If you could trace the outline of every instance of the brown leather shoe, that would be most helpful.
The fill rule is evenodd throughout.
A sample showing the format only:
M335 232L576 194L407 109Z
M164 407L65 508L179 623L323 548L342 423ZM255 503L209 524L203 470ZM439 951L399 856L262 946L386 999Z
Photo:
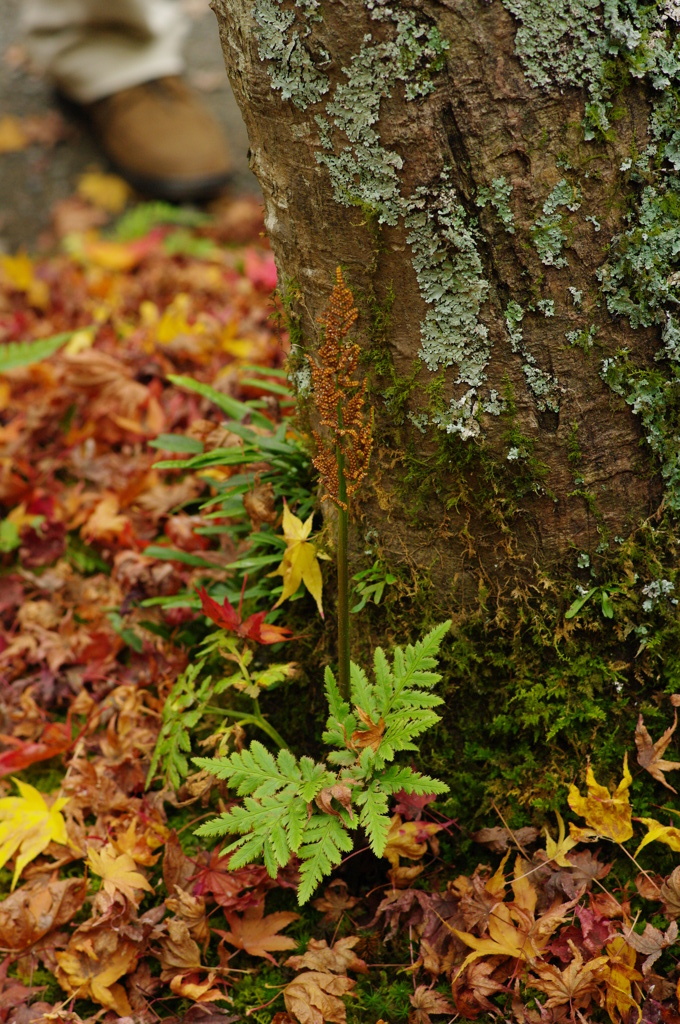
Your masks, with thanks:
M102 148L120 174L137 190L153 197L172 201L203 200L219 194L229 177L231 165L227 144L220 126L180 77L165 77L123 90L85 107Z

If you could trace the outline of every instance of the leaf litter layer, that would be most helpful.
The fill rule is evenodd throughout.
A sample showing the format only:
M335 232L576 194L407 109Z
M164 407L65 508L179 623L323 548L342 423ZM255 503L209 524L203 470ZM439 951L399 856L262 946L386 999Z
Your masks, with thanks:
M320 549L309 538L315 486L295 437L282 371L288 339L271 315L275 270L254 204L232 203L208 217L155 204L129 207L115 226L101 226L121 200L116 183L91 177L54 215L61 245L50 257L0 256L1 426L0 749L0 1020L11 1021L236 1020L247 1014L274 1024L497 1019L538 1024L566 1021L679 1021L677 921L680 916L680 832L666 798L677 762L666 756L677 720L655 741L641 718L630 736L635 778L625 762L620 780L600 780L589 765L569 793L570 823L511 831L502 822L472 835L437 812L432 796L396 793L380 861L364 849L346 858L301 914L292 892L299 881L295 860L272 876L260 863L231 869L220 842L199 844L194 832L203 820L234 807L236 793L190 764L191 753L240 751L246 736L277 742L257 704L260 694L295 675L294 662L258 661L239 641L265 647L300 639L277 621L282 603L295 595L310 618L321 601ZM256 710L212 720L221 680L201 681L195 670L216 654L236 665L228 689ZM631 794L645 772L660 786L656 816L637 817ZM351 802L340 785L324 794L323 811L340 816ZM270 475L278 456L298 473ZM661 858L632 862L653 843ZM366 735L382 741L378 725L364 722ZM306 552L304 568L294 563L295 543ZM222 630L206 637L206 617ZM455 869L464 849L467 872Z

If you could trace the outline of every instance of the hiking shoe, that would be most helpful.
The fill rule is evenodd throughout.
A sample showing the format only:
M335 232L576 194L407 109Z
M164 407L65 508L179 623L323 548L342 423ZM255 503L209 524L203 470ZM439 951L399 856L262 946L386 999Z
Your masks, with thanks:
M84 107L102 148L118 172L138 191L152 197L172 201L205 200L219 194L230 176L231 164L228 149L221 127L181 77L172 76L157 79L119 91Z

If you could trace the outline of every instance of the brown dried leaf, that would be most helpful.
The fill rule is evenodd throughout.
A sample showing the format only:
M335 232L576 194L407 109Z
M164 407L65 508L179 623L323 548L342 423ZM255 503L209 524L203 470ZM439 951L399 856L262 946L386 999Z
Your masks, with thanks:
M174 892L177 887L184 889L188 888L190 881L195 873L196 867L194 863L184 852L176 832L173 830L165 842L163 854L163 879L166 889L170 893Z
M358 957L353 951L360 939L356 936L349 936L338 940L330 948L325 940L310 939L307 950L304 954L292 956L285 961L285 965L292 967L297 970L306 969L322 971L345 975L350 970L361 973L368 973L368 968L364 960Z
M664 903L664 911L667 917L674 919L680 917L680 865L673 870L670 876L662 883L660 890L660 895Z
M192 937L199 943L205 946L210 939L210 928L205 910L205 901L201 896L197 897L190 894L178 887L175 887L175 895L166 899L165 904L170 911L186 922Z
M348 813L351 820L353 817L351 798L351 790L349 786L341 783L337 783L321 790L316 796L315 801L320 810L325 813L340 817L339 812L333 807L332 802L334 798Z
M170 989L176 995L190 999L196 1003L203 1003L225 998L225 993L219 989L212 987L217 975L217 971L210 971L203 976L196 972L185 975L177 975L170 980Z
M498 1007L491 1003L489 997L498 992L505 991L505 987L499 979L492 977L504 959L500 957L492 957L482 961L478 961L469 965L466 971L455 976L452 983L452 992L458 1012L467 1019L476 1019L483 1012L494 1015L498 1014Z
M430 1024L430 1015L446 1014L450 1016L454 1015L456 1011L451 1001L444 995L424 985L419 985L410 997L410 1001L415 1010L410 1013L408 1018L409 1024Z
M59 881L52 877L40 875L10 894L0 905L0 946L13 951L23 950L32 945L52 930L68 922L82 906L87 890L86 879L74 878Z
M635 732L635 741L638 753L637 758L639 764L644 768L658 781L668 789L677 795L677 790L666 781L664 772L680 768L680 762L668 761L663 758L665 752L677 727L677 711L675 711L673 723L654 744L644 722L642 714L639 715L638 721Z
M65 951L56 953L57 968L55 973L58 981L67 993L78 998L89 998L106 1008L115 1010L120 1017L132 1014L125 990L117 981L132 970L140 951L138 944L125 937L116 929L111 927L111 921L103 918L99 921L93 920L82 925L73 933Z
M191 937L187 923L181 919L171 918L166 921L167 935L162 939L160 959L162 971L161 978L167 981L179 974L202 969L200 950L198 945Z
M471 838L478 843L497 853L504 853L509 846L522 848L535 842L539 834L539 829L529 826L513 830L498 826L488 828L484 828L472 834Z
M299 975L284 988L283 995L287 1011L301 1024L323 1024L327 1022L334 1024L346 1024L346 1007L341 997L350 993L356 983L353 979L325 972L307 971Z
M359 749L370 748L375 752L379 748L385 728L384 718L380 718L378 722L374 723L368 714L360 708L356 706L355 710L360 720L367 727L364 729L358 729L353 732L350 741L353 749Z
M585 1008L598 993L597 982L597 970L607 962L608 958L603 956L591 959L584 963L580 951L570 942L573 958L566 968L562 970L552 964L543 961L536 964L533 969L535 976L531 978L531 985L543 992L549 997L545 1005L547 1009L563 1005L569 1005L575 1008Z
M344 913L352 909L360 902L359 898L349 896L347 884L342 879L336 879L325 890L323 896L315 900L312 905L318 910L324 912L324 916L321 921L322 924L333 924L338 922Z
M638 892L644 899L657 900L661 900L661 886L664 880L661 876L639 873L635 879L635 884Z
M264 484L256 483L253 490L243 495L243 503L254 531L259 531L262 523L274 524L278 518L278 513L275 507L275 499L273 485L269 483Z
M647 976L655 962L661 955L664 949L672 945L676 942L678 934L678 923L674 919L664 932L647 923L641 935L631 931L627 932L624 937L629 946L647 957L642 966L642 974Z

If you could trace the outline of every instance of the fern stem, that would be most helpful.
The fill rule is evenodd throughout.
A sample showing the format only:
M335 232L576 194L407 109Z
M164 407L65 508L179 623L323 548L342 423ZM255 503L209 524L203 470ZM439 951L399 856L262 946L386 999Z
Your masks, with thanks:
M338 636L338 682L340 693L345 700L349 699L350 693L350 630L349 597L348 546L348 527L349 515L346 480L344 470L344 455L341 444L337 443L336 450L338 477L338 497L341 504L338 510L337 564L338 595L337 606ZM341 429L343 424L342 406L338 404L338 422Z
M212 705L207 705L205 710L220 714L226 717L237 719L237 724L250 724L255 725L268 735L272 740L280 749L284 749L288 747L287 743L271 724L266 720L260 711L258 704L256 713L247 713L231 709L227 709Z

